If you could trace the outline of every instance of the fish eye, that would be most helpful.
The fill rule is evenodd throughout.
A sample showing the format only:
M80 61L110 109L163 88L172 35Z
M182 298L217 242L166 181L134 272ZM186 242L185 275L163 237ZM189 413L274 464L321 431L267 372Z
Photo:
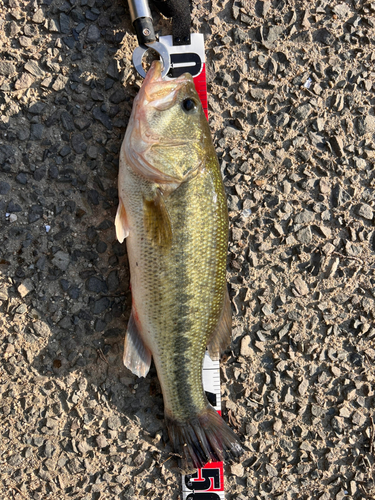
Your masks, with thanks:
M194 112L197 107L197 103L193 99L189 98L187 98L183 100L181 104L182 108L185 113L190 113Z

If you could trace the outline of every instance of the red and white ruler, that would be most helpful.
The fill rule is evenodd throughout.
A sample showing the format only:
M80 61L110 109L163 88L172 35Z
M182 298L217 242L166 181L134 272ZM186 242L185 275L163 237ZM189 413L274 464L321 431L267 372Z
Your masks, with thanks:
M212 462L200 469L198 469L196 473L182 476L182 500L224 500L224 481L223 462ZM219 358L212 361L206 350L204 359L203 370L203 386L208 398L210 402L217 412L221 415L220 375L220 369Z
M187 72L193 76L194 83L202 104L207 119L208 118L207 103L206 67L205 61L204 38L204 34L194 33L191 36L191 44L174 46L171 35L159 37L159 41L167 48L170 56L171 68L165 79L173 79Z
M174 46L172 36L159 37L159 41L166 47L170 56L171 68L165 79L177 78L184 73L189 72L192 76L207 119L208 118L206 72L204 41L204 35L195 33L191 35L191 45ZM182 500L224 500L224 483L223 462L213 462L191 474L182 476ZM203 366L203 387L212 406L221 416L220 371L219 358L212 360L206 351Z

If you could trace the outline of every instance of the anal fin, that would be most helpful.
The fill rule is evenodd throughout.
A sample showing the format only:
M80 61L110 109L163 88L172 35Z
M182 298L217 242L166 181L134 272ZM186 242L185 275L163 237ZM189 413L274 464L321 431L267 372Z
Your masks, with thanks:
M145 377L150 369L151 361L151 352L144 343L134 319L133 309L129 319L124 345L124 349L123 362L126 367L136 375L140 377Z
M232 317L232 313L230 300L227 288L226 288L224 296L224 301L222 311L218 323L217 327L211 335L208 342L208 349L210 357L214 358L220 355L220 353L224 351L229 344L231 339Z

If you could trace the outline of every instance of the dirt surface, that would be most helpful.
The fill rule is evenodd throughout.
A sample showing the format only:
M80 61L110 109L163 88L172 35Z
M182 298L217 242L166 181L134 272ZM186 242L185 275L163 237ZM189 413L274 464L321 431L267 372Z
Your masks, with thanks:
M228 279L233 306L233 340L222 361L223 416L237 431L248 449L239 464L226 465L226 499L375 499L374 466L374 390L375 330L374 326L375 84L375 3L360 1L244 1L193 2L193 26L206 35L210 125L226 185L231 223L228 266ZM105 0L0 1L0 324L1 340L0 393L0 499L179 499L180 476L176 473L163 418L162 398L154 368L146 379L137 379L122 366L123 338L131 300L125 247L116 242L113 222L117 206L118 153L133 101L141 83L130 62L136 42L125 3ZM158 33L170 34L170 22L154 13Z

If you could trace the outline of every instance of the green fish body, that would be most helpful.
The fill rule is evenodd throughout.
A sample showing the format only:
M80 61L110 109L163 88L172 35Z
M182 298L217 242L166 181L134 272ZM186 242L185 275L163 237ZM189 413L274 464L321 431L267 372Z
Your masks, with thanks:
M231 332L231 308L226 286L226 268L228 225L227 205L219 166L212 142L208 125L191 77L187 74L173 81L162 81L160 62L154 62L134 103L131 117L121 151L119 177L119 206L116 218L116 230L119 241L126 239L131 274L132 310L125 339L124 365L139 376L146 376L153 356L163 394L166 422L174 450L181 458L181 467L185 472L200 467L209 461L222 460L225 454L238 456L242 450L235 435L209 404L202 386L202 363L207 346L211 355L217 355L229 344Z

